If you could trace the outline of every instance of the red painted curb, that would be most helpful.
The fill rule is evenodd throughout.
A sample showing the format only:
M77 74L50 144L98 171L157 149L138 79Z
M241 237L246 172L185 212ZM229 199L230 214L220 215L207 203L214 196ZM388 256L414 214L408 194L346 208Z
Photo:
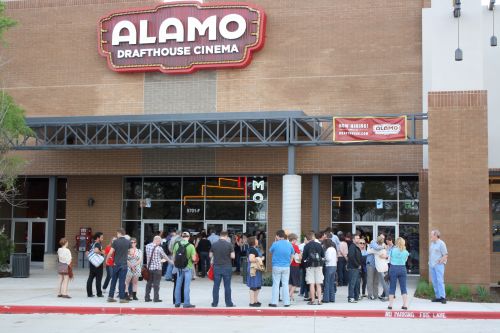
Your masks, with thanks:
M395 311L373 310L295 310L273 309L254 309L196 308L191 309L175 308L154 308L120 307L70 307L54 306L4 305L0 307L0 314L77 314L81 315L96 314L123 315L176 315L199 316L281 316L304 317L356 317L389 318L430 319L493 319L500 320L500 312L458 311Z

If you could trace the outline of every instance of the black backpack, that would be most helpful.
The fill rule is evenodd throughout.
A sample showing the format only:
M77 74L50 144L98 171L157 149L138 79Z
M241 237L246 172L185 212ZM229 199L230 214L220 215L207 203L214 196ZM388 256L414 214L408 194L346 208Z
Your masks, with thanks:
M307 259L308 267L322 267L323 265L323 259L320 254L317 250L315 246L311 246L311 248L309 251L308 257Z
M179 244L178 245L177 252L176 250L174 261L174 266L179 269L183 269L187 267L188 263L187 252L187 248L190 244L191 243L184 244L186 245L181 244L181 241L179 241L175 243Z

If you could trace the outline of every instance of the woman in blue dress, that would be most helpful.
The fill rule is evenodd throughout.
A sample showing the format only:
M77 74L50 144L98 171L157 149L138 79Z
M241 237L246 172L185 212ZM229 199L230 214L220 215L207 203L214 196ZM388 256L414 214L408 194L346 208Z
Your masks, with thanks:
M259 270L255 270L255 273L251 272L251 264L260 262L262 265L263 259L262 254L258 247L258 240L254 237L248 237L249 250L248 251L247 284L250 289L250 307L260 307L261 303L258 301L258 297L262 284L262 272ZM254 277L250 275L255 274Z

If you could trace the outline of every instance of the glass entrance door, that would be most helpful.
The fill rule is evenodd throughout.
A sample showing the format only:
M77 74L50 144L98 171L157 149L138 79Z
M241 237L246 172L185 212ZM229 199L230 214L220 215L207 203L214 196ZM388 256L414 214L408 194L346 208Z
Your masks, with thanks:
M169 221L167 222L163 220L143 220L141 231L141 238L140 243L137 245L142 248L153 241L154 236L159 235L163 232L167 232L176 231L180 230L180 222L175 222Z
M43 262L44 254L46 251L46 226L47 220L42 220L17 219L12 222L14 224L12 229L14 242L14 252L19 253L30 253L31 261L36 262Z
M210 234L213 230L218 236L222 230L227 230L229 235L233 235L240 232L240 233L244 233L245 231L245 224L241 222L220 222L216 221L218 222L208 222L207 221L205 230L206 229L208 234Z
M353 235L357 230L362 234L360 235L365 236L368 243L375 239L379 234L383 233L386 237L391 236L394 241L398 234L397 225L394 223L375 222L371 223L355 223L353 226L354 230L353 231Z

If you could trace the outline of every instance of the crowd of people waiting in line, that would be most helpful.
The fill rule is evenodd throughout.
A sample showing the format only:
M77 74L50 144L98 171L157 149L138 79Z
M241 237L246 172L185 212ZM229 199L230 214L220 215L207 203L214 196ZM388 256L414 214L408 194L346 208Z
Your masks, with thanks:
M249 237L239 234L229 236L226 230L217 235L214 231L207 235L204 231L194 237L188 232L173 232L163 237L157 234L145 248L146 264L143 266L143 253L137 246L137 240L126 235L124 229L118 229L116 237L103 249L103 233L96 232L89 253L101 255L104 260L99 266L90 264L89 275L87 282L87 297L94 297L92 281L96 280L96 297L104 297L103 292L109 286L107 302L116 302L115 291L118 282L119 303L127 303L132 300L137 300L138 282L145 269L149 272L144 297L145 302L161 302L159 290L162 277L174 283L172 299L175 307L193 308L190 298L190 283L197 275L203 278L211 274L214 281L211 307L218 307L220 283L224 284L224 301L226 307L234 307L231 292L231 280L234 265L240 271L240 258L245 256L247 263L246 282L250 290L250 307L260 307L259 297L265 268L265 233ZM301 244L297 235L278 230L269 251L272 255L272 289L270 307L277 307L281 300L286 308L294 302L297 287L299 296L310 306L336 302L337 287L348 286L348 303L356 303L363 299L388 301L388 308L392 310L398 281L401 290L403 311L408 309L407 275L406 262L409 256L404 239L399 236L394 244L392 237L381 234L372 240L358 232L353 237L350 233L344 234L340 231L336 234L329 228L322 232L308 232ZM432 230L429 254L429 265L436 296L434 302L447 303L444 288L444 268L448 258L447 250L438 230ZM71 253L65 238L60 241L58 272L60 276L59 297L68 298L68 283L71 276ZM104 265L108 275L101 289ZM380 285L382 293L378 294Z

